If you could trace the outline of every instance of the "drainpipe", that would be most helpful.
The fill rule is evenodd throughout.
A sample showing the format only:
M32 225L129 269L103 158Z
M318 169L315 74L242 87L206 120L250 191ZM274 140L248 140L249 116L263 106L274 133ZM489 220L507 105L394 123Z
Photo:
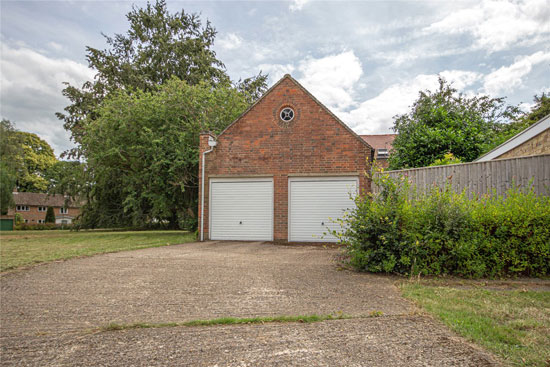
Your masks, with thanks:
M208 144L210 147L210 149L203 152L202 155L202 170L201 175L202 173L201 186L201 220L200 237L200 241L203 242L204 240L204 201L205 179L205 155L213 151L217 143L213 137L209 136L208 140Z

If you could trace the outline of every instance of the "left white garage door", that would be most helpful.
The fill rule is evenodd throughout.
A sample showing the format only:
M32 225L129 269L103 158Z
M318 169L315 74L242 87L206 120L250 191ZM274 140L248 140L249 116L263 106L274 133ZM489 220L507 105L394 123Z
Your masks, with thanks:
M256 240L269 241L273 240L273 182L272 178L244 179L210 179L210 240Z

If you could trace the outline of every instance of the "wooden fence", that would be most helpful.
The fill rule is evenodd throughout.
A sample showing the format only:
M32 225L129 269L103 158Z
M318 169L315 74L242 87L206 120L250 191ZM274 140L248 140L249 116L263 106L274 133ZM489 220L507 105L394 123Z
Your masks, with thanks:
M424 191L436 185L442 187L449 181L454 190L460 192L465 189L471 197L474 192L481 195L491 193L495 190L498 195L503 194L514 185L523 188L527 187L531 181L535 192L541 194L550 195L550 154L535 156L503 159L481 162L476 162L461 164L390 171L384 171L391 178L405 177L420 191ZM377 192L381 189L373 183L373 192Z

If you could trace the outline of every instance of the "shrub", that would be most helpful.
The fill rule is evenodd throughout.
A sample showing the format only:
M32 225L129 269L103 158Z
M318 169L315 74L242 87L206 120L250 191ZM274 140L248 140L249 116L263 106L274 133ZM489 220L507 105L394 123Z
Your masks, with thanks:
M21 223L23 224L19 224L14 227L15 230L46 230L67 229L71 229L73 225L69 224L60 225L62 224L49 223L37 224Z
M22 215L19 213L15 213L14 220L14 224L17 225L23 223L24 223L24 219Z
M531 188L527 190L511 189L503 196L494 195L470 198L464 193L455 193L449 185L443 188L434 187L426 193L417 193L404 178L394 180L382 175L376 182L381 188L380 194L368 194L356 197L356 208L348 213L341 222L342 230L334 232L346 246L351 265L360 270L389 273L434 275L447 274L471 277L517 275L542 276L550 274L550 197L536 195Z
M48 223L55 223L55 216L53 207L48 207L47 210L45 218L45 222Z
M453 153L449 152L445 154L443 158L436 159L433 163L429 165L429 167L436 166L447 165L463 163L461 159L456 157Z

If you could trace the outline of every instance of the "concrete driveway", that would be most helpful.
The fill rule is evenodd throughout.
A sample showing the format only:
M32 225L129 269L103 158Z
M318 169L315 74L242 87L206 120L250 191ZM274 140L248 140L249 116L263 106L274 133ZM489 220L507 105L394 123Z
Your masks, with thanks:
M439 323L422 314L400 296L390 278L341 270L335 260L341 250L310 246L283 246L263 243L207 242L115 253L54 263L4 275L1 279L1 365L46 365L225 366L326 366L473 366L498 365L491 356L454 335ZM296 323L154 328L101 332L97 328L113 323L167 323L232 316L237 317L326 314L340 312L357 318L346 320L334 320L308 324ZM376 318L362 318L372 312L383 315Z

